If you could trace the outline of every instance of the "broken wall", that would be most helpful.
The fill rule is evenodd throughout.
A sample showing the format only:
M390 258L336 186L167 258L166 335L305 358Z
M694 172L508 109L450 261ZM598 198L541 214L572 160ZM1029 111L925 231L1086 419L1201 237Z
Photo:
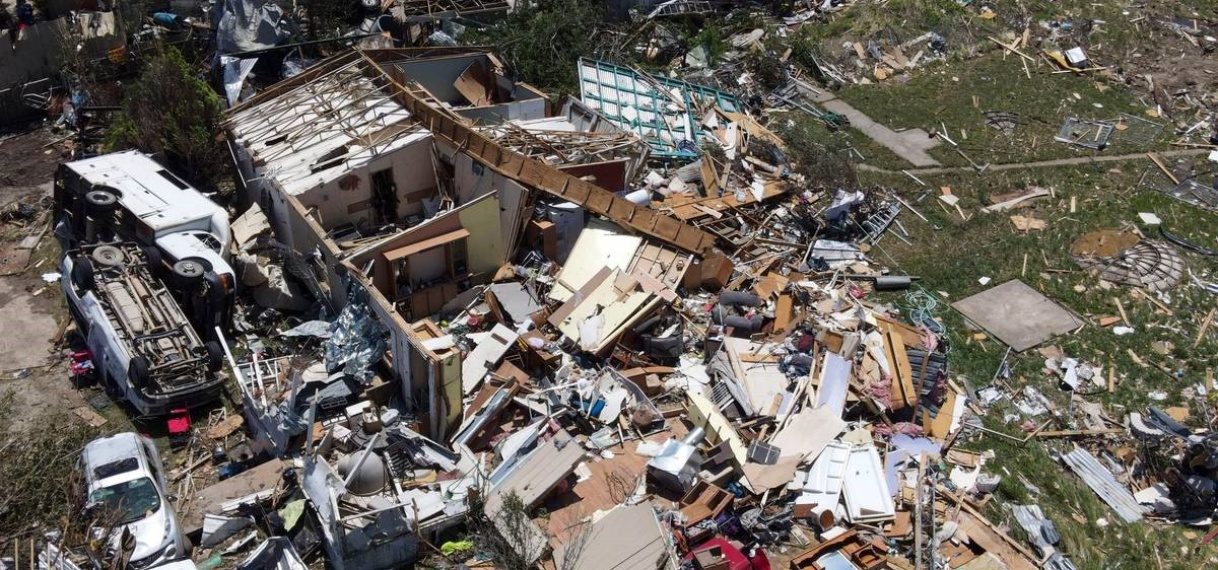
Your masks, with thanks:
M423 201L435 198L437 191L437 180L432 161L432 137L427 135L397 148L386 149L366 163L350 169L319 187L299 194L298 199L307 208L315 208L322 228L329 229L349 222L359 227L375 226L380 223L373 205L373 174L391 168L398 202L394 221L424 215ZM333 167L338 171L345 170L344 166Z
M543 93L525 84L512 82L491 72L491 59L484 54L470 54L399 62L394 65L409 78L419 83L436 99L454 106L454 112L477 123L493 124L511 120L525 120L543 118L547 115L549 99ZM510 95L510 101L476 107L468 106L470 102L454 85L470 65L482 65L488 80L494 81L496 90Z
M510 256L529 213L527 209L530 196L527 188L513 180L486 167L476 161L466 153L458 152L452 147L438 142L437 147L453 166L454 172L454 192L458 204L466 204L482 196L493 193L498 196L500 208L500 232L505 258Z
M455 351L442 356L428 350L413 329L372 283L370 279L359 272L350 260L341 262L352 278L352 286L362 287L367 291L369 308L390 331L389 351L393 374L401 382L402 396L408 407L419 414L421 433L433 439L442 440L460 423L463 407L461 397L461 366L460 353Z
M291 247L304 256L313 272L321 279L323 288L328 288L331 306L338 310L346 304L347 292L345 284L338 274L339 251L335 243L326 237L326 233L314 219L306 214L306 210L294 197L288 196L286 200L287 217L289 224L289 230L292 241Z

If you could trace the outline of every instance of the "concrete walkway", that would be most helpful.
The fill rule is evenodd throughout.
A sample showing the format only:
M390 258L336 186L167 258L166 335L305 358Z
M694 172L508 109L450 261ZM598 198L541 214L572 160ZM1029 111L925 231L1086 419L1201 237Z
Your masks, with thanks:
M860 131L877 143L889 149L900 157L916 167L937 167L941 164L928 154L928 150L940 144L940 140L921 129L913 129L897 132L877 122L831 93L817 89L815 90L804 90L803 94L829 111L845 116L849 120L851 127Z
M992 164L985 171L994 171L1039 168L1067 166L1144 159L1148 159L1147 153L1135 153L1133 154L1079 157L1022 163ZM901 170L888 170L865 164L860 164L858 168L865 171L883 173L896 174L905 173L929 175L957 173L977 172L973 167L936 167ZM1159 156L1165 158L1195 156L1209 153L1212 149L1188 149L1157 152Z

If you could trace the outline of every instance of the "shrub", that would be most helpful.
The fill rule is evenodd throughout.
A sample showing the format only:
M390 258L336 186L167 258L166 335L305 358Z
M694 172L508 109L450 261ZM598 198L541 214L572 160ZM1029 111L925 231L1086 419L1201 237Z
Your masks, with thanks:
M125 89L121 105L123 112L112 127L108 146L113 150L130 146L158 156L169 168L203 189L213 188L229 168L229 158L219 138L219 126L223 112L220 98L207 83L197 77L180 53L174 47L167 47L163 52L150 59L136 81Z

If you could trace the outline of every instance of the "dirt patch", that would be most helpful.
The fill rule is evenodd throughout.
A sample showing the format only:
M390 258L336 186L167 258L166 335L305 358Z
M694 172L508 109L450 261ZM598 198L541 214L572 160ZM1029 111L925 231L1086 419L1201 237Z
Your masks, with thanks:
M47 127L38 127L31 130L21 131L0 132L0 204L8 203L16 195L25 193L41 184L52 180L56 168L60 161L68 158L62 145L52 144L63 135L54 135Z
M1138 242L1140 238L1136 233L1114 230L1101 230L1093 232L1086 233L1073 242L1070 248L1070 252L1073 257L1102 258L1113 258Z
M86 405L85 400L73 386L63 351L53 343L60 327L69 317L62 304L58 282L44 282L41 274L55 271L58 247L49 231L42 231L49 222L46 199L50 194L54 172L62 157L60 150L46 144L58 138L42 127L30 131L0 133L0 207L18 202L37 205L39 210L35 220L0 223L0 236L7 245L19 243L22 239L43 232L36 247L29 251L30 263L22 263L15 274L0 277L0 318L5 334L0 334L0 397L12 397L12 427L16 430L54 428L43 424L54 418L62 418L70 408Z

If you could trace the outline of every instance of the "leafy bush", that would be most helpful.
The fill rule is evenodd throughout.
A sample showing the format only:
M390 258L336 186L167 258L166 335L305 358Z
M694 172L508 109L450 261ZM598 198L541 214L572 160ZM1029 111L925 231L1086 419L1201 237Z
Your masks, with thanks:
M229 157L220 140L219 126L223 112L220 98L207 83L198 78L181 54L173 46L149 60L139 78L125 89L121 105L123 112L110 131L108 145L113 149L133 147L157 156L169 167L202 188L213 188L229 168Z
M100 431L78 422L63 413L43 419L48 429L27 429L19 432L13 429L13 400L10 392L0 395L0 473L0 537L14 537L34 529L69 531L66 539L83 536L84 520L79 516L85 500L84 490L76 464L80 451L87 442L101 435Z
M604 29L604 3L596 0L520 0L511 14L495 25L484 29L473 37L475 42L492 45L516 78L548 91L563 93L578 93L576 63L580 56L596 54L604 41L601 33Z

